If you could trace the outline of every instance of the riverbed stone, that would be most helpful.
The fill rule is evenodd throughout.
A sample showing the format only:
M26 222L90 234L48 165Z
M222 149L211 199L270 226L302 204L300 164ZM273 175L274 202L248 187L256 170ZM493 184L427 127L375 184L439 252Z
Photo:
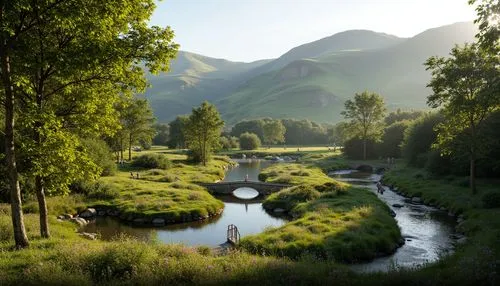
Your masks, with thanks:
M272 211L276 213L281 213L285 212L285 210L281 208L276 208Z
M79 214L79 217L84 218L92 218L96 216L97 215L97 211L93 208L87 208L86 210Z
M405 205L396 203L392 205L393 207L400 208L405 207L403 206Z
M412 197L411 202L413 203L415 203L419 204L417 203L422 203L422 198L418 197Z
M105 216L106 215L106 211L104 210L99 210L97 213L98 216Z
M133 223L137 225L143 225L147 224L147 220L143 218L135 218L134 220L133 218Z
M92 240L96 240L98 235L97 233L91 233L83 232L79 234L81 236L87 239Z
M88 221L83 218L79 217L73 217L75 218L71 218L70 221L76 224L81 227L87 225L88 223Z

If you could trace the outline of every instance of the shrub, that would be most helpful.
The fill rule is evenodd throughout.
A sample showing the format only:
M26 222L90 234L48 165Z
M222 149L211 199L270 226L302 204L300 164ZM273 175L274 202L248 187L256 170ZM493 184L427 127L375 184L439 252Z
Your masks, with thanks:
M111 151L107 144L103 140L97 139L81 139L81 142L92 161L102 169L101 176L108 176L113 175L116 171L116 165Z
M70 189L75 193L79 193L84 195L89 198L101 200L107 200L116 198L120 195L118 190L115 186L108 184L100 182L84 181L79 181L71 185Z
M434 130L436 126L444 120L443 114L437 113L429 113L414 121L406 128L402 145L402 153L404 158L408 161L409 165L419 167L425 167L425 162L422 162L422 156L425 156L425 161L427 158L427 153L431 150L431 146L435 141L438 133Z
M377 145L377 152L380 156L385 157L393 157L397 158L401 157L401 148L400 146L403 141L404 137L404 133L406 129L410 126L408 121L399 121L391 125L384 129L384 132L382 138L382 142Z
M500 206L500 192L488 192L482 196L483 206L486 208L499 208Z
M261 142L259 138L256 134L252 133L244 132L246 133L241 134L240 139L240 148L244 150L253 150L258 148L261 146Z
M161 154L145 154L135 158L132 162L132 166L150 169L168 169L171 165L170 160L169 162L168 158Z

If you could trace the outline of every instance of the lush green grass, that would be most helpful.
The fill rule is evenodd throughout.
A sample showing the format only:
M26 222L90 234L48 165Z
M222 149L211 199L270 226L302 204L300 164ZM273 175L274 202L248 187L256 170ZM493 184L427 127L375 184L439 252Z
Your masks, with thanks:
M292 221L278 228L269 229L259 234L243 238L241 244L243 248L255 253L264 253L296 259L307 253L319 258L344 262L350 262L366 260L385 254L391 253L397 248L401 238L400 230L395 221L390 215L388 207L378 199L376 195L364 189L354 188L347 184L336 181L326 175L317 167L298 164L276 164L262 171L259 177L264 180L270 182L290 183L296 186L283 190L268 197L263 204L266 209L282 208L294 217Z
M340 155L340 150L338 147L335 152L334 152L332 147L318 146L292 146L289 145L285 146L279 146L265 147L261 147L255 150L242 150L238 149L226 150L219 152L222 155L227 155L232 157L237 155L244 154L249 154L254 155L258 157L275 156L302 156L308 154L326 153L332 155Z
M259 175L260 180L274 183L297 184L302 184L311 186L322 185L329 182L339 188L345 187L348 185L332 179L324 174L320 168L314 166L292 163L294 164L275 164L262 171Z

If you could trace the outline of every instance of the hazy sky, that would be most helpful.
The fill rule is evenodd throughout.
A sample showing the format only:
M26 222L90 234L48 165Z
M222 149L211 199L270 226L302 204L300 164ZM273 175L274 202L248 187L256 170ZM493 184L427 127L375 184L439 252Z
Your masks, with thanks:
M411 37L427 29L462 21L472 21L475 17L475 10L467 4L467 0L165 0L160 2L151 20L152 25L171 26L176 34L175 41L181 45L181 49L213 57L246 62L262 59L277 57L298 45L317 40L345 30L356 29L366 29L395 35L401 37Z

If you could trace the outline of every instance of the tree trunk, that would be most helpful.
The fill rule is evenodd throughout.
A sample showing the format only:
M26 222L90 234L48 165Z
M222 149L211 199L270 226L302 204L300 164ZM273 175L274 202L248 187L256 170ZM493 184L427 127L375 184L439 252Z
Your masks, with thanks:
M39 215L40 233L42 238L49 238L50 236L49 228L48 223L48 214L45 194L44 192L43 179L39 174L35 178L35 190L37 197L39 208ZM43 96L44 84L41 78L41 70L37 75L37 79L38 83L36 99L37 111L40 116L43 112ZM43 140L39 130L43 127L42 122L37 120L34 125L34 133L33 138L38 149L42 147Z
M5 100L4 104L5 110L5 141L6 163L9 178L11 206L11 212L15 243L17 248L24 248L29 246L29 242L27 237L23 219L21 192L18 177L18 173L16 163L14 133L15 120L14 119L14 111L15 97L10 75L10 58L3 49L0 53L1 66L2 70L2 78L5 94ZM5 45L5 43L0 44Z
M45 194L44 192L43 181L41 177L40 176L36 176L35 181L35 185L37 198L39 207L39 211L40 229L41 237L45 238L49 238L50 236L48 220L48 213Z
M366 138L363 138L363 160L366 160L366 148L367 142Z
M472 153L470 159L470 187L473 194L477 194L476 182L475 178L476 176L475 172L476 173L475 163L476 159L475 153Z
M129 141L128 156L128 160L131 161L131 157L132 141L132 134L129 134Z

